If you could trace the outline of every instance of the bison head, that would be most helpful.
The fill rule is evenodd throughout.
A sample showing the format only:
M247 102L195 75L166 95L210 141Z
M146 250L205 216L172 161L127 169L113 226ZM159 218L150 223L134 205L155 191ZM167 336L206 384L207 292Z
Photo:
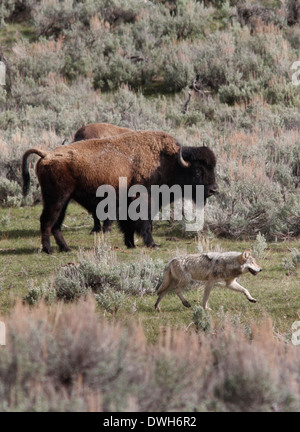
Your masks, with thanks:
M213 195L217 192L217 186L215 176L216 157L211 149L203 146L204 147L180 147L178 154L178 163L181 168L179 176L182 184L191 184L193 187L193 198L195 201L196 187L198 185L204 185L204 200Z

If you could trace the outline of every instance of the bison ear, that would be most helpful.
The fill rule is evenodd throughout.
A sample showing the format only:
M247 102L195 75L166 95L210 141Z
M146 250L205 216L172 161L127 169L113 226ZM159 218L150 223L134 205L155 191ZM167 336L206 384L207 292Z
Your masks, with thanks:
M240 262L246 262L248 258L249 258L251 254L251 250L250 249L248 250L243 251L243 252L239 257Z
M180 145L180 149L178 155L178 162L181 167L186 168L190 167L190 162L188 162L183 159L182 152L182 148Z

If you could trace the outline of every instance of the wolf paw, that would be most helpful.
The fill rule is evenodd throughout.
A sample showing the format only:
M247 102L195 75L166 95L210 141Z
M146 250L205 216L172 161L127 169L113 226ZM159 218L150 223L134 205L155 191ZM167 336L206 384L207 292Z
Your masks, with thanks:
M190 308L191 306L191 305L188 301L184 301L183 304L185 307Z
M249 298L248 300L253 303L256 303L257 301L257 300L253 298Z

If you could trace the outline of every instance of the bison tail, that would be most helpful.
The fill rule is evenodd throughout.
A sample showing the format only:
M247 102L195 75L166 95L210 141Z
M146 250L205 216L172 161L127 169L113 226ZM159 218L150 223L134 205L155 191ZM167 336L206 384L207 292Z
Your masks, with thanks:
M41 150L37 149L28 149L24 154L22 160L22 170L23 190L23 195L24 197L28 194L30 182L30 177L28 168L27 163L27 158L32 154L36 154L42 158L44 158L45 157L47 153Z

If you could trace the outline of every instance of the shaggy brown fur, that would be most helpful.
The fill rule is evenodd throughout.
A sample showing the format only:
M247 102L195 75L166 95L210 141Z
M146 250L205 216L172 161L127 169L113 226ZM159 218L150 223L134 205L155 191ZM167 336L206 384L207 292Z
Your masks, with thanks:
M69 250L60 230L68 203L72 198L86 208L90 212L94 214L99 200L96 196L96 191L100 185L108 184L113 186L118 191L119 177L127 177L128 188L134 184L142 184L149 189L152 184L182 185L187 184L204 184L205 197L209 196L215 192L215 179L214 170L216 162L214 153L208 147L184 147L183 156L189 163L189 168L183 168L178 159L180 148L174 138L167 133L144 131L124 134L111 138L86 140L59 147L47 154L37 149L30 149L24 154L22 163L23 187L24 193L28 192L29 175L27 167L27 159L30 154L35 153L41 157L37 164L36 171L42 191L44 207L41 217L41 230L43 250L50 254L50 232L54 235L56 241L62 251ZM147 246L155 246L152 236L152 224L150 219L146 221L118 221L125 236L125 244L129 247L134 247L134 232L141 234Z
M93 124L88 124L78 129L74 136L74 142L84 140L96 138L100 138L100 139L108 137L112 137L120 134L132 132L134 131L131 129L117 126L107 123L91 123Z

